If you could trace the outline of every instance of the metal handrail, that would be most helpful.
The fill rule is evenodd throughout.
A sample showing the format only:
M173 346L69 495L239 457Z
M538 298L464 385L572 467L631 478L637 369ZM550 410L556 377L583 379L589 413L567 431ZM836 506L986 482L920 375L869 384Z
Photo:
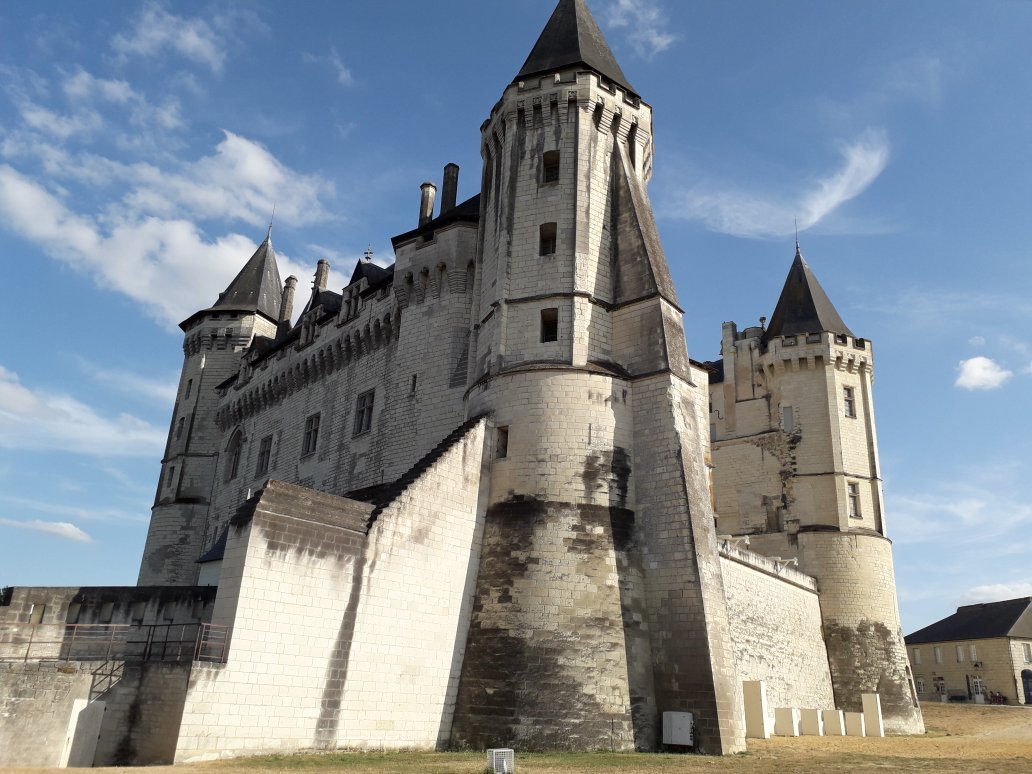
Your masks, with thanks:
M228 657L229 627L202 623L176 624L154 624L0 624L0 661L89 661L100 660L184 662L194 660L221 663Z

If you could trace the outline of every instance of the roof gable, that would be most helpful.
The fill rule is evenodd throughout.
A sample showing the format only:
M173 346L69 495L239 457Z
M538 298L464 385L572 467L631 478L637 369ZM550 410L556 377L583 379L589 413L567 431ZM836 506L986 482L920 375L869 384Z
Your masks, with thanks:
M993 638L1002 637L1032 637L1032 596L1010 600L962 606L952 615L915 632L905 638L906 644L917 644L933 642Z

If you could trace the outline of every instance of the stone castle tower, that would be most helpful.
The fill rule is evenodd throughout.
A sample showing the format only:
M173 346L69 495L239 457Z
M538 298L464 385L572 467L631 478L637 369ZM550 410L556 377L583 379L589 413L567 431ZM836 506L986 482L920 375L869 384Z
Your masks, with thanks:
M862 693L880 693L888 729L918 733L923 727L903 648L884 514L871 391L872 344L849 331L798 251L768 328L724 325L720 360L704 364L689 358L678 301L646 191L653 167L653 113L615 59L584 0L559 0L539 39L481 127L482 176L478 194L459 202L457 165L445 166L442 186L422 184L415 228L393 237L394 265L361 259L344 289L328 288L329 264L319 261L309 297L292 323L296 278L281 281L269 235L215 304L186 319L183 370L137 588L75 597L76 621L206 627L223 635L220 663L186 663L184 673L155 689L170 701L138 703L127 733L157 751L139 762L185 761L263 751L337 748L489 747L652 750L661 748L663 712L692 713L695 751L722 754L745 749L743 682L765 681L771 707L859 710ZM70 614L73 602L56 592L47 597L50 615ZM109 749L124 749L112 719L100 734Z
M796 254L768 328L752 327L739 332L734 323L724 323L720 367L710 380L712 453L718 530L731 535L749 536L749 548L765 555L796 559L800 570L818 580L824 632L837 706L858 711L862 692L879 691L890 727L904 733L919 733L923 727L904 647L897 602L890 542L886 537L881 478L872 394L873 356L871 341L855 336L841 318L797 247Z

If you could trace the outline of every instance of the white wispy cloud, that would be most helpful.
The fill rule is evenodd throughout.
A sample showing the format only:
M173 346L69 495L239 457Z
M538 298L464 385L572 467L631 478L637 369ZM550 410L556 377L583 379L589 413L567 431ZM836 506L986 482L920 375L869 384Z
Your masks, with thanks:
M37 451L48 450L103 457L134 456L154 457L161 454L165 442L165 431L127 413L107 416L67 394L30 389L21 383L17 374L0 365L0 448Z
M80 358L79 365L88 376L98 383L122 392L143 398L160 406L167 407L175 402L178 386L178 375L171 375L164 379L158 379L119 369L106 368Z
M343 86L350 86L354 84L354 77L350 69L345 65L336 48L331 48L329 53L324 55L319 55L308 53L303 54L303 61L309 64L318 64L327 66L334 75L338 83Z
M1012 583L999 583L974 586L965 592L961 599L961 603L968 604L983 602L993 602L1024 597L1032 596L1032 582L1016 582Z
M209 21L198 17L186 17L174 15L155 3L149 3L141 9L129 31L116 35L112 41L112 47L118 56L126 60L129 56L148 57L157 56L170 51L192 62L206 66L216 73L221 71L226 57L223 38Z
M66 522L54 522L38 520L21 521L12 519L0 518L0 525L10 527L35 531L73 541L87 543L95 542L88 534L74 524Z
M969 345L976 347L980 347L985 346L986 340L984 336L977 335L969 338L968 341Z
M144 522L149 520L149 510L145 502L139 510L132 511L108 506L98 507L72 506L36 499L5 495L0 495L0 502L16 507L19 511L26 511L80 521L113 522ZM152 486L148 489L153 490Z
M961 361L958 366L959 373L954 386L969 390L992 390L1000 387L1013 376L1013 372L1004 368L990 358L983 356L977 356Z
M885 168L889 159L889 144L883 131L867 130L855 140L840 147L843 163L837 170L817 178L807 190L793 195L776 192L757 193L744 187L731 188L711 180L702 181L686 190L674 192L661 209L667 217L701 221L711 230L736 236L756 238L782 237L792 233L796 217L800 231L816 225L842 205L863 193Z
M665 14L656 0L613 0L605 11L604 22L614 29L625 30L628 38L637 53L642 57L649 58L667 49L677 40L678 36L670 31Z

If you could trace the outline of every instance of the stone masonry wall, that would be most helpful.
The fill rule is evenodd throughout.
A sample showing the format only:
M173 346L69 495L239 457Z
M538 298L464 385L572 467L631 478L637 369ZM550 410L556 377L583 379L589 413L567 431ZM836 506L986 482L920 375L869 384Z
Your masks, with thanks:
M89 698L93 678L90 671L94 664L83 662L16 662L0 661L0 767L53 767L59 765L64 746L74 700Z
M807 707L830 709L835 706L826 648L822 636L819 599L812 579L788 569L775 570L788 577L776 577L771 571L776 567L772 561L748 552L734 552L731 556L721 555L721 567L727 599L734 655L740 681L762 680L766 682L768 703L772 721L775 707Z

